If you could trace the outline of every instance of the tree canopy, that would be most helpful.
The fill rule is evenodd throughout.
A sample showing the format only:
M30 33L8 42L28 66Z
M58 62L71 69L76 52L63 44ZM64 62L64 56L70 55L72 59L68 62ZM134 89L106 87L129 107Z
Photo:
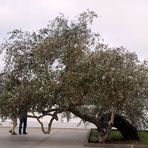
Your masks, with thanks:
M29 117L36 118L42 126L42 131L45 133L49 133L53 120L58 120L58 113L67 113L68 116L70 111L71 112L85 121L91 122L97 126L99 132L101 133L99 120L105 113L111 113L111 118L107 126L105 134L109 134L114 122L115 115L119 114L123 116L134 126L138 128L145 128L148 124L147 118L148 104L148 67L147 62L139 61L137 55L128 51L122 47L112 48L105 44L99 34L92 32L91 25L94 19L97 15L92 11L88 11L81 13L77 19L72 21L65 18L63 14L50 21L47 27L41 29L35 32L30 32L19 30L10 31L10 37L6 42L1 45L3 51L6 52L5 59L5 70L1 73L0 90L0 115L2 119L11 118L12 114L20 115L19 114L23 106L32 114L27 116ZM43 125L40 118L47 115L51 116L51 120L49 122L49 127L47 131L44 130Z

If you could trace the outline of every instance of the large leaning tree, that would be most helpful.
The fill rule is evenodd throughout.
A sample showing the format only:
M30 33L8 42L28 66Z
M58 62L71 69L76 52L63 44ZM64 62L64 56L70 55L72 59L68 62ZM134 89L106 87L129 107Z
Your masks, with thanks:
M25 32L21 30L15 30L9 33L11 38L1 45L2 50L6 52L5 59L5 68L0 77L0 115L2 119L12 118L13 114L19 115L22 108L26 108L29 113L27 117L36 118L41 125L42 131L46 134L50 133L53 120L58 120L58 114L65 113L69 116L71 113L85 121L93 123L97 128L100 136L98 141L105 142L108 138L112 127L118 127L125 139L138 139L137 130L139 128L145 127L148 123L146 120L148 108L148 85L148 70L147 63L139 61L137 55L129 52L122 47L118 48L110 48L102 42L102 40L98 33L93 33L90 27L94 19L97 15L93 12L89 10L79 15L78 20L70 21L62 15L57 17L48 24L47 27L41 29L35 32ZM41 118L47 115L51 116L47 132L44 128ZM130 131L125 133L126 130Z

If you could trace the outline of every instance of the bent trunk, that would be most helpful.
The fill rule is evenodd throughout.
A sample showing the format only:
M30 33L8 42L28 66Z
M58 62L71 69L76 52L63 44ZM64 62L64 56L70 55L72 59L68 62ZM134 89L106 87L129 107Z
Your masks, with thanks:
M138 132L136 128L126 120L126 118L118 114L115 114L114 121L112 127L114 127L118 129L121 133L124 139L129 140L139 140ZM108 122L109 120L110 122L111 113L109 113L102 115L102 116L100 120L100 126L99 124L100 129L98 130L102 129L106 129Z
M98 138L99 138L99 142L102 143L106 142L108 140L112 127L114 123L115 113L116 113L116 109L113 105L112 107L112 111L110 115L110 120L109 117L107 122L106 123L108 124L104 124L102 127L98 127L101 129L98 129L98 130L100 134Z
M99 140L100 142L104 142L108 139L110 132L112 128L113 127L117 128L121 133L122 134L124 139L129 140L138 140L139 138L138 133L136 128L126 120L126 118L120 115L115 113L115 109L112 109L112 113L109 113L102 115L100 119L96 117L91 116L79 111L77 108L73 107L69 107L67 111L69 111L71 112L78 117L84 120L94 124L95 126L96 124L97 129L100 134Z

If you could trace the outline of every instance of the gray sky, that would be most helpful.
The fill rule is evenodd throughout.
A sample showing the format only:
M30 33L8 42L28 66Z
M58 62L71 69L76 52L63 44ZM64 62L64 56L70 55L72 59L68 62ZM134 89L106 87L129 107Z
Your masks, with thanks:
M53 18L57 16L60 12L64 14L67 18L72 18L76 16L87 9L93 10L97 13L99 17L95 21L93 27L95 31L101 34L105 41L111 46L125 46L128 50L133 51L137 53L140 59L148 59L148 49L147 51L148 43L148 0L0 0L0 43L3 43L3 38L7 38L6 33L15 29L20 29L32 31L33 30L37 30L47 25L48 21ZM0 55L0 71L3 66L2 58L3 60L3 55Z

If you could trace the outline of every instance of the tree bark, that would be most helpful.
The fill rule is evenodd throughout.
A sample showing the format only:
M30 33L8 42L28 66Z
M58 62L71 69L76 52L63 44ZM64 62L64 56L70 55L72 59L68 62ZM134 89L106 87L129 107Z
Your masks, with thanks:
M127 121L125 117L121 115L115 113L115 109L116 108L112 109L112 113L109 113L102 115L100 119L96 117L90 116L86 114L84 114L77 109L78 108L73 107L69 107L68 111L72 112L73 114L82 119L89 122L94 124L95 126L96 124L97 129L100 134L99 140L100 142L104 142L108 139L110 132L112 128L113 127L117 128L121 133L124 139L129 140L138 140L139 138L137 129L131 124Z
M118 114L115 114L114 121L113 125L112 126L118 129L121 133L124 139L129 140L138 140L139 138L137 129L132 124L131 125L129 121L127 121L125 117ZM108 121L110 121L111 113L109 113L102 115L102 116L100 120L100 129L102 129L106 128Z
M116 113L116 109L113 105L112 107L112 111L110 115L110 120L108 120L107 125L106 127L100 128L100 134L98 138L99 138L99 142L102 143L104 143L106 140L107 142L107 140L109 137L110 132L111 132L112 127L114 123L115 113Z

